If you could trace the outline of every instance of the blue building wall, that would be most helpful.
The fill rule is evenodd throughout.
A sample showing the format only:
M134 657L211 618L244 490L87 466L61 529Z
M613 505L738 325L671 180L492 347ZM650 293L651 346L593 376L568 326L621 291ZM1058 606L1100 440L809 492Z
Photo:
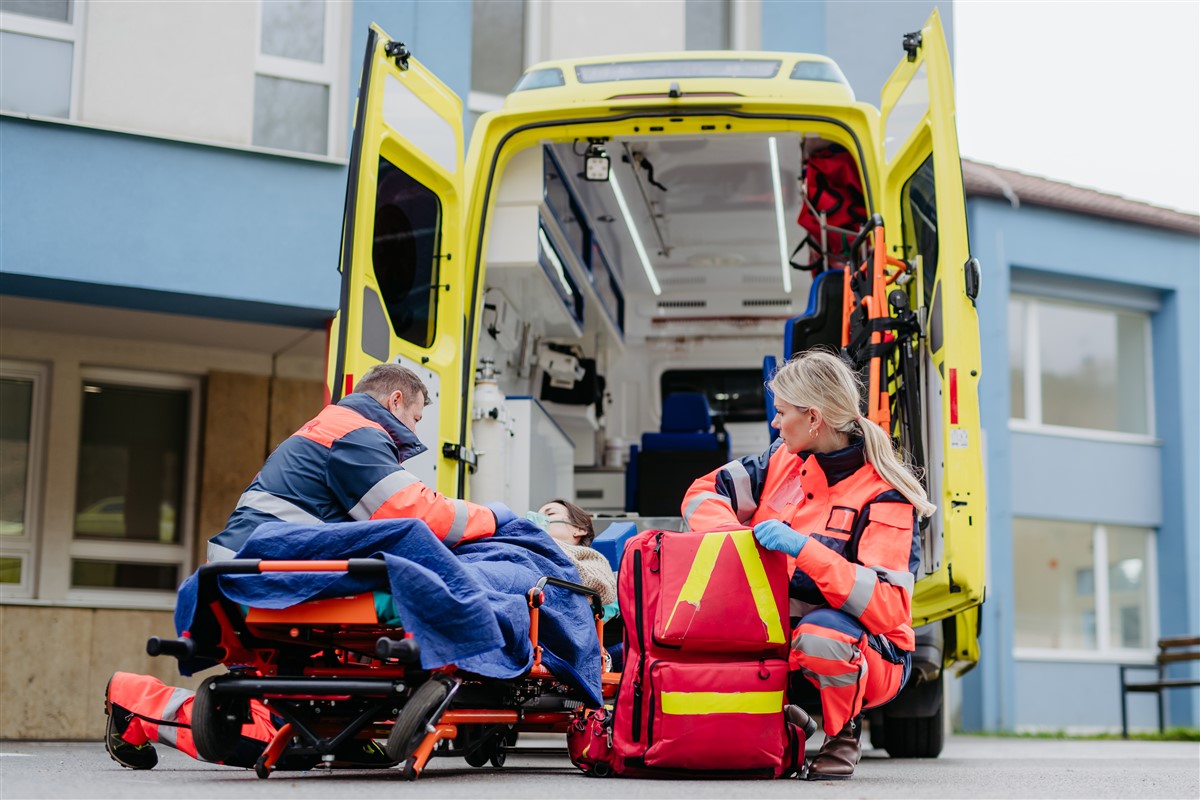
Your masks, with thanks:
M1032 206L1014 208L1004 201L976 198L967 203L973 252L983 264L984 281L979 300L983 365L980 402L988 452L989 588L984 614L980 667L963 679L963 726L973 730L1000 730L1023 726L1114 725L1119 723L1118 671L1116 664L1018 661L1013 656L1014 565L1011 530L1014 515L1131 524L1157 528L1159 635L1178 635L1200 631L1200 590L1197 573L1200 520L1197 503L1200 471L1200 365L1194 349L1200 330L1200 240L1193 236ZM1117 298L1151 310L1156 432L1161 445L1129 444L1009 432L1008 299L1013 289L1101 302ZM1177 724L1195 724L1199 718L1195 691L1176 691L1169 694L1169 717ZM1133 725L1153 725L1153 703L1132 699Z

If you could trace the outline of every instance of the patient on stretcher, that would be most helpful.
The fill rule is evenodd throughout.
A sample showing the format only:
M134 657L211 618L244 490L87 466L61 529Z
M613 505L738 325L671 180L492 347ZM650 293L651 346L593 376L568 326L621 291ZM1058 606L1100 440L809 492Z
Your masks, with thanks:
M616 579L608 560L590 545L596 536L591 516L580 507L563 499L556 498L547 502L536 511L527 513L526 518L548 533L559 545L575 565L579 572L582 585L599 593L602 604L609 605L616 602Z

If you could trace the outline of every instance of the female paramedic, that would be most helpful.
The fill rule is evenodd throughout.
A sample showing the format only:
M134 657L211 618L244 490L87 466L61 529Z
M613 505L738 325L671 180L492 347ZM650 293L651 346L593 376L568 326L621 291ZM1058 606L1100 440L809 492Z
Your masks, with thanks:
M920 550L917 516L927 517L935 511L919 481L898 457L887 433L858 413L860 392L857 376L837 355L810 350L784 364L768 384L774 396L778 437L764 454L738 459L696 480L685 495L682 515L692 531L752 527L760 545L796 558L789 589L793 626L790 662L819 692L826 740L808 768L810 781L850 778L860 757L861 710L889 702L908 678L914 644L910 607ZM802 726L808 717L796 706L788 711Z

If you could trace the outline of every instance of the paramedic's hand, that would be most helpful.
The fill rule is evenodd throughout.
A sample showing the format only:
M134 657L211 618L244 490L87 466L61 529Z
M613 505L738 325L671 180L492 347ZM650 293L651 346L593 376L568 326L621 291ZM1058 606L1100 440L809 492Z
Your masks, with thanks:
M794 557L797 556L808 540L808 535L798 533L782 522L775 520L767 520L757 524L753 530L756 539L764 548L786 553Z
M492 511L496 521L496 529L498 530L517 518L514 512L504 504L500 502L485 503L485 507Z

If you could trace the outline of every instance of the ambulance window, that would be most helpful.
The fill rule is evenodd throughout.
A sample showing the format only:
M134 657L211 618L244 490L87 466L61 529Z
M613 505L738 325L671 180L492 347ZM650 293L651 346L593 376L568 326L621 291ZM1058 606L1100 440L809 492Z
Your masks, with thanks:
M634 80L680 78L734 78L767 79L775 77L783 63L777 60L742 59L675 59L667 60L610 62L575 66L576 76L580 83L592 83Z
M924 303L927 307L931 302L938 265L937 213L933 163L931 155L905 183L902 192L903 233L906 258L912 258L917 255L921 256L924 273Z
M535 89L563 86L565 81L562 71L558 68L546 68L526 72L511 91L517 92Z
M795 66L790 76L791 80L802 80L830 82L849 85L848 81L837 66L828 62L812 61L800 61Z
M711 410L714 416L720 415L724 422L762 422L765 418L765 402L762 369L709 369L705 370L669 370L664 372L660 380L660 388L663 397L676 393L702 393L706 395Z
M438 270L440 242L440 200L435 193L381 157L379 165L372 260L377 281L395 336L426 348L433 343L437 304Z

